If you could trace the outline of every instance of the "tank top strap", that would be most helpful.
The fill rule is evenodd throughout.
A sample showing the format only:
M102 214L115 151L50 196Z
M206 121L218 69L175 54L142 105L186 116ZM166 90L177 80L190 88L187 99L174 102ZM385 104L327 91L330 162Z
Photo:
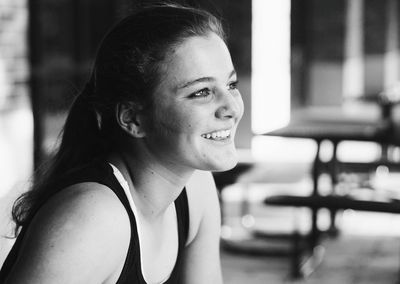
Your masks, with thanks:
M136 207L134 203L129 189L129 185L116 166L110 163L109 166L112 169L114 178L123 192L127 201L125 207L131 218L132 234L135 234L134 238L131 237L131 242L126 261L126 264L120 278L117 284L124 283L128 279L133 279L130 277L125 277L134 271L136 272L135 278L139 278L139 283L146 283L143 276L141 266L140 255L132 252L131 247L136 248L138 252L140 247L139 243L139 239L137 235L138 231L137 221L135 217L136 211ZM177 283L181 283L182 267L183 266L182 261L183 251L187 242L189 227L189 212L186 188L183 188L182 192L174 202L176 212L178 236L178 250L177 261L173 270L168 280L163 284ZM132 269L129 273L125 272L125 267L133 262L137 269Z
M187 193L186 188L184 188L181 193L175 201L175 205L177 214L178 225L179 239L179 244L180 250L184 248L188 238L189 226L189 211Z

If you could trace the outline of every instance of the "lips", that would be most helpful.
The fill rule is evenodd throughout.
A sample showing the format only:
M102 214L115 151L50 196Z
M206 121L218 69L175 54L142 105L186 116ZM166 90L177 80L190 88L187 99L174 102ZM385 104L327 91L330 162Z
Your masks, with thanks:
M231 134L231 129L226 129L228 130L221 130L208 133L200 135L203 137L203 138L213 140L224 140L230 138Z

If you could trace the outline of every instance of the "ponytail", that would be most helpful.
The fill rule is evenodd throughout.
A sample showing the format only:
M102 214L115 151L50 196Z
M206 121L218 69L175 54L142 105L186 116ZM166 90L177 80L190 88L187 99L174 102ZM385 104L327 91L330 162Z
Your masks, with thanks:
M110 144L103 133L101 115L93 103L95 94L93 80L90 80L86 85L83 90L75 99L71 107L63 129L61 142L58 150L51 160L37 169L36 175L37 179L33 183L31 190L21 195L14 203L12 211L12 216L16 225L14 235L16 237L20 228L26 224L41 205L51 196L56 193L51 185L60 177L66 173L95 159L103 157L107 154L110 148Z
M86 84L86 85L82 92L74 101L67 117L63 131L61 143L56 158L55 173L57 175L62 171L68 170L91 161L92 159L104 154L108 150L106 138L107 138L103 133L101 120L101 116L94 103L94 88L93 79Z

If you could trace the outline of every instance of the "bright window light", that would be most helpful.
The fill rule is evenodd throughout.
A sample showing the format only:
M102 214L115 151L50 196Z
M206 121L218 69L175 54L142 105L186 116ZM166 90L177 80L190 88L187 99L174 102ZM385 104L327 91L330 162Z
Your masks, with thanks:
M254 160L258 162L263 162L296 163L304 163L311 164L314 159L317 146L315 142L311 139L278 137L268 136L260 136L262 135L253 137L252 142L252 152Z
M352 98L361 96L364 92L364 71L363 30L363 0L353 0L347 1L346 12L347 10L346 17L345 44L344 48L345 58L343 68L343 96L346 98Z
M255 134L261 134L284 126L289 122L290 116L290 0L253 0L252 3L252 108L252 129Z

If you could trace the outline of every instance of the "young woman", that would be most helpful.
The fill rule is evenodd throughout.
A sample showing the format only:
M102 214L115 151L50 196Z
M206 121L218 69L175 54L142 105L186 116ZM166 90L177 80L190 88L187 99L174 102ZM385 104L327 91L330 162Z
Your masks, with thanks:
M172 5L161 5L142 9L118 23L105 37L98 52L89 82L73 104L64 127L62 141L51 167L31 191L19 198L14 206L13 212L19 233L15 244L3 266L0 275L0 283L202 283L222 283L219 255L220 214L216 189L210 172L231 169L236 163L234 140L236 129L243 112L243 103L237 87L237 77L224 37L220 22L213 16L202 10Z

